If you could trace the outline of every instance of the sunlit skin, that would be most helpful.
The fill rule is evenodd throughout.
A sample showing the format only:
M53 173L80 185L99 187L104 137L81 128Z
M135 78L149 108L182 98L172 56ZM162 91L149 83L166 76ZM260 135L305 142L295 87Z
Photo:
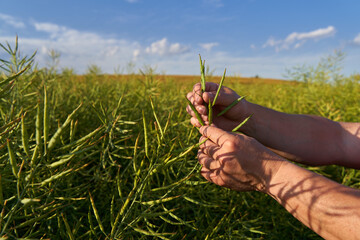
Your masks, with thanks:
M198 154L199 161L202 166L201 175L212 183L238 191L258 191L268 194L285 207L292 215L321 236L327 239L360 239L360 190L342 185L322 176L291 163L287 159L310 165L322 165L335 164L360 169L360 124L335 122L321 117L305 115L294 115L278 112L243 100L221 117L216 117L217 113L240 96L229 88L223 87L213 110L214 114L213 125L200 128L201 137L199 141L208 140L200 146ZM192 92L188 93L187 98L191 101L202 116L203 120L207 123L207 113L205 105L214 98L218 84L207 82L206 91L201 95L200 84L195 85ZM249 121L240 130L246 135L229 132L250 114L254 114ZM200 127L199 123L190 107L186 108L191 117L191 123L195 126Z

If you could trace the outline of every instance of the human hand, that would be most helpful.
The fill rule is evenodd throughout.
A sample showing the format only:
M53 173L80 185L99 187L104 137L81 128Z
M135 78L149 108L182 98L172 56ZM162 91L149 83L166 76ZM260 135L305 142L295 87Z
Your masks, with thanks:
M229 88L223 86L220 91L218 97L214 106L213 107L213 124L225 130L230 131L235 127L243 120L251 114L247 114L247 103L245 99L242 100L233 107L222 116L217 117L218 112L219 113L228 106L234 101L240 97L236 92ZM208 115L207 107L210 99L212 103L215 96L218 88L218 84L211 82L206 82L206 91L202 94L200 83L194 84L193 91L188 93L187 97L192 103L200 114L205 124L208 124ZM192 116L191 120L191 124L199 128L201 125L191 108L187 105L186 111Z
M232 189L238 191L250 191L254 190L266 192L271 180L276 174L281 165L285 160L272 152L255 139L244 135L227 132L219 128L212 126L205 126L200 128L200 132L203 136L200 138L200 142L205 141L200 147L198 154L199 163L202 165L201 174L207 180L220 186Z

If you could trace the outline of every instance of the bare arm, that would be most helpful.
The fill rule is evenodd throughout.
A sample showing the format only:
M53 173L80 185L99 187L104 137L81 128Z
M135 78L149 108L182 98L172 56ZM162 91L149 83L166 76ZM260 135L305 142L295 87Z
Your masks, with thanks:
M360 123L345 123L335 122L322 117L309 115L297 115L282 113L251 103L247 102L247 112L252 112L253 116L247 125L244 125L243 132L255 138L265 145L275 150L275 152L289 159L304 163L310 165L322 165L335 164L360 169Z
M239 130L247 135L254 138L278 154L288 159L310 165L324 165L335 164L360 169L360 123L347 123L335 122L325 118L317 116L288 114L280 112L243 100L242 100L223 116L219 117L214 117L214 124L223 129L229 131L251 114L254 114L249 121ZM207 83L206 88L206 92L201 95L200 84L195 85L193 91L188 94L188 98L195 104L199 112L202 114L205 121L207 120L207 112L204 106L214 96L218 86L214 83ZM223 86L213 111L219 112L240 96L232 90ZM200 125L189 107L188 112L193 116L191 120L192 124L199 127Z
M322 176L307 170L288 162L284 162L275 175L268 184L268 189L265 191L288 210L292 215L321 236L326 239L360 239L360 190L347 187L332 181Z
M321 236L327 239L360 239L360 190L344 186L322 176L307 170L285 160L268 149L253 138L247 136L230 133L215 127L200 127L200 133L204 136L199 140L210 139L201 145L198 155L199 161L202 166L201 174L209 181L221 186L238 191L248 191L255 190L263 192L271 196L282 205L296 218Z

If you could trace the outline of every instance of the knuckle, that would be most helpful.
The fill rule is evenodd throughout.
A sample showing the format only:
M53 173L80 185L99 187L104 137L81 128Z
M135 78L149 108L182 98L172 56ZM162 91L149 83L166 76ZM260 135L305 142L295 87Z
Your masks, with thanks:
M221 179L221 180L218 181L218 185L222 187L226 187L227 186L225 181Z
M199 140L199 142L201 142L205 140L205 137L201 136ZM201 150L202 149L206 146L206 142L202 144L200 146Z
M193 126L198 127L199 127L200 124L199 124L198 120L194 117L193 116L190 120L190 122Z
M237 147L237 143L235 141L231 140L226 140L223 145L223 147L231 151L235 150Z
M195 85L194 83L193 89L194 91L198 91L200 88L200 83L196 83Z

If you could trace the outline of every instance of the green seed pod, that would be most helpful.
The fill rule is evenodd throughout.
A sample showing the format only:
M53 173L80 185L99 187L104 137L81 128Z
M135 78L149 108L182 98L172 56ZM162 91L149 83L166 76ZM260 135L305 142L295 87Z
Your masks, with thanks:
M205 125L202 119L200 114L199 113L196 109L194 105L192 104L190 100L189 100L185 97L188 102L189 105L194 112L196 116L196 117L202 126L203 126Z
M49 153L55 146L55 145L60 137L60 136L64 130L70 123L72 119L76 113L82 105L81 103L67 118L61 127L57 129L57 130L54 134L50 140L48 144L48 148L47 149Z
M226 69L226 67L224 71L224 72L219 84L216 94L214 98L212 106L214 106L218 97L219 93L225 79Z
M243 126L252 116L252 114L248 117L237 126L231 131L234 132L235 132Z
M49 114L48 99L46 87L44 87L44 111L43 120L44 128L43 132L44 142L44 153L47 153L48 133L49 135Z
M217 115L218 117L224 114L239 102L245 97L243 96L239 98L234 101L227 107Z
M36 138L36 145L38 149L36 150L40 151L41 145L42 147L41 136L41 127L42 123L41 118L42 120L41 116L41 112L40 105L39 103L37 106L37 112L35 125L36 129L36 134L35 132Z
M201 56L199 53L200 66L201 78L201 88L202 92L205 92L205 82L206 84L205 77L205 61L206 60L202 61Z
M25 152L28 157L30 156L29 144L29 140L27 130L25 124L25 120L24 122L25 115L23 115L21 119L21 123L22 141L23 147Z
M10 141L11 140L7 139L7 145L9 157L9 159L12 169L13 174L17 179L18 175L18 169L16 161L15 155L11 147Z
M208 108L208 119L209 125L211 125L213 120L213 115L212 104L211 99L209 99Z

